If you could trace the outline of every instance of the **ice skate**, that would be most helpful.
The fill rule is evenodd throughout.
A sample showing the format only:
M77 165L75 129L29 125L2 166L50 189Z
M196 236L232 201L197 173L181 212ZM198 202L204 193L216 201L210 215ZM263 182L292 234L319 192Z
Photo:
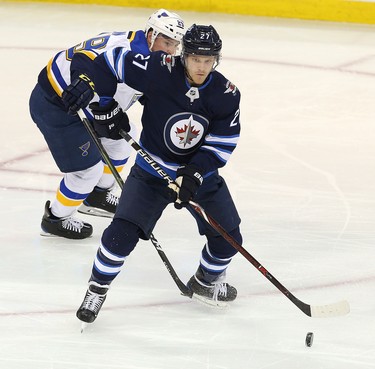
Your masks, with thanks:
M98 187L95 187L93 191L89 195L83 202L81 206L78 208L78 212L85 214L97 216L106 217L112 218L116 210L119 201L119 197L113 194L110 189L105 190Z
M93 233L93 229L91 225L82 221L82 220L73 217L59 218L55 217L51 212L50 207L50 201L47 201L45 205L45 211L42 219L41 226L42 229L41 234L43 236L55 236L62 237L70 239L82 239L90 237Z
M232 286L227 283L223 282L224 276L218 278L212 282L207 282L200 278L200 273L198 272L193 276L191 277L186 286L193 292L192 298L204 303L208 305L224 308L228 306L228 302L235 300L237 295L237 291L235 287Z
M85 323L92 323L96 318L106 298L107 290L108 292L109 286L107 285L101 285L95 282L91 281L83 301L76 313L78 319Z

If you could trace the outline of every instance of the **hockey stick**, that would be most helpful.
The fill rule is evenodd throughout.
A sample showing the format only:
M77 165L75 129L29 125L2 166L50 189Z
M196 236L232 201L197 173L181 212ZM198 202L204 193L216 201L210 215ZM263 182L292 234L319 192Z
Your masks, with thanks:
M119 173L111 161L108 154L103 146L101 142L98 138L91 124L81 108L78 112L79 117L93 140L105 162L108 166L120 188L122 190L124 183ZM159 255L169 273L179 289L182 295L192 298L192 294L191 290L181 281L163 250L161 246L153 234L151 234L150 239L152 243Z
M310 317L315 317L319 318L339 316L347 314L350 310L349 303L345 300L335 303L324 305L315 306L304 303L296 297L284 286L263 266L241 245L211 216L197 203L189 200L189 207L195 211L199 216L215 230L233 247L239 252L264 276L291 301L295 305L304 313ZM167 181L169 187L175 190L179 187L174 180L159 166L157 162L152 159L146 151L142 149L136 141L126 132L121 129L120 134L137 152L163 179Z

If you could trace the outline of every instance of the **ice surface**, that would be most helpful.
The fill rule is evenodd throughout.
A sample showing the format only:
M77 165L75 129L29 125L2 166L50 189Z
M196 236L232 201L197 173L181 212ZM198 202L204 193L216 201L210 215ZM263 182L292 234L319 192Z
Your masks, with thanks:
M141 29L152 10L60 5L1 3L0 8L0 63L1 139L0 154L1 243L0 272L0 367L8 369L83 369L88 368L123 369L318 369L362 369L374 367L375 297L375 144L374 124L375 120L375 28L370 26L181 12L187 23L212 23L223 37L223 62L218 68L239 87L242 93L242 135L238 148L222 173L226 178L241 215L245 248L302 301L315 305L322 305L346 299L351 303L351 313L345 317L330 319L310 319L302 313L239 254L228 270L228 281L237 287L240 296L227 311L206 308L181 296L150 242L141 242L128 259L123 271L114 283L97 321L82 334L75 313L83 298L92 263L102 232L108 224L108 219L85 217L95 226L94 237L83 242L39 237L39 229L45 201L53 197L61 177L40 134L28 114L28 99L39 72L54 53L102 31ZM188 213L170 208L153 231L181 278L186 282L196 269L203 241ZM305 336L311 330L315 335L313 347L305 348ZM140 107L134 107L129 113L134 122L140 121Z

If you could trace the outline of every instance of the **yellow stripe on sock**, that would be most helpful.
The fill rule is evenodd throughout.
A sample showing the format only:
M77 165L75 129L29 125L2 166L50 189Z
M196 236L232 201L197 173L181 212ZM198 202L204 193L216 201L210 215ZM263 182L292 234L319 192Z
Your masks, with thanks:
M109 166L105 164L104 167L104 174L112 174L112 173L109 167L107 167ZM120 166L117 166L115 167L119 173L123 170L124 166L124 165Z
M77 207L82 204L83 200L78 200L70 199L66 197L59 191L57 191L56 197L57 199L62 205L67 206L73 207Z

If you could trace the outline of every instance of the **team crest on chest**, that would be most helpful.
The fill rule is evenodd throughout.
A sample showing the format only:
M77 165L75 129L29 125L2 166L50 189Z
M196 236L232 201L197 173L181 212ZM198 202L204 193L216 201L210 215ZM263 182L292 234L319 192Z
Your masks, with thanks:
M174 154L181 155L185 155L195 151L199 147L201 142L204 138L209 123L207 119L200 115L191 113L180 113L171 117L166 123L164 131L164 137L166 145Z

